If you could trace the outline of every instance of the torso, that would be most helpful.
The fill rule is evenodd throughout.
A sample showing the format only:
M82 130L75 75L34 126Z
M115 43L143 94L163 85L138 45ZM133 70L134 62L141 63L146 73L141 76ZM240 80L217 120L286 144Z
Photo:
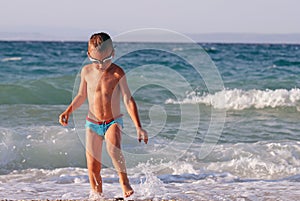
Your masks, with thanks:
M96 69L92 64L85 67L86 68L85 80L87 84L87 94L89 105L89 117L95 120L99 121L108 120L116 117L120 115L120 98L121 94L120 90L119 81L121 77L122 70L118 65L112 64L107 70L103 71Z

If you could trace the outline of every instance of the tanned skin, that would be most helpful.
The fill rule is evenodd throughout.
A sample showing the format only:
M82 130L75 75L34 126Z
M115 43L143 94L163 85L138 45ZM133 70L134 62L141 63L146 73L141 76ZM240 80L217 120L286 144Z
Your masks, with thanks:
M144 141L147 145L148 141L148 137L147 133L142 127L140 121L136 104L134 99L131 95L123 69L109 60L102 64L98 64L94 63L84 66L81 72L81 81L77 96L73 100L69 106L59 117L59 121L63 126L67 125L71 113L78 108L88 99L89 108L88 117L96 121L103 121L117 118L121 113L120 106L121 98L122 98L126 108L136 128L137 134L137 138L139 142ZM112 160L113 164L119 175L120 184L123 191L124 197L130 197L134 192L127 176L125 161L121 148L121 140L122 136L121 131L121 126L116 123L111 125L105 134L105 139L108 153ZM102 146L104 139L89 128L86 128L86 157L90 183L92 190L98 193L103 193L101 173L101 165ZM89 47L89 55L93 58L101 60L115 54L112 48L102 52L98 51L96 47Z

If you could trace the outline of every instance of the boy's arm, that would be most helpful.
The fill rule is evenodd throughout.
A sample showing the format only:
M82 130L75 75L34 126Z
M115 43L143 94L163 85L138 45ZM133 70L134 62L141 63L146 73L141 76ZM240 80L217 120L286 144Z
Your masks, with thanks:
M119 82L120 89L122 94L124 103L127 110L136 128L139 142L143 139L143 140L147 145L148 141L148 136L147 132L143 129L139 119L138 110L134 99L131 95L127 82L125 74L125 72L122 76L122 77Z
M85 102L87 95L87 84L85 78L85 68L83 68L81 72L81 80L79 88L78 93L66 110L59 116L59 122L64 126L66 126L68 124L68 120L71 113L78 108Z

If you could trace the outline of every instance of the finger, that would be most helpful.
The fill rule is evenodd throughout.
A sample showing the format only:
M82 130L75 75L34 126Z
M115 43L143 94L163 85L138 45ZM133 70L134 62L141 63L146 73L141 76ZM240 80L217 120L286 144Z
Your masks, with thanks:
M59 122L62 126L63 124L62 117L60 115L59 117Z
M148 136L146 132L144 135L144 141L146 145L148 142Z
M68 122L68 117L64 117L63 120L67 125Z
M61 120L59 122L62 126L66 126L65 122Z
M66 118L62 115L60 115L59 118L59 122L62 126L66 126L68 123L68 119Z
M142 141L142 137L140 133L137 133L138 141L141 142Z
M144 134L144 141L146 145L148 142L148 135L146 131Z

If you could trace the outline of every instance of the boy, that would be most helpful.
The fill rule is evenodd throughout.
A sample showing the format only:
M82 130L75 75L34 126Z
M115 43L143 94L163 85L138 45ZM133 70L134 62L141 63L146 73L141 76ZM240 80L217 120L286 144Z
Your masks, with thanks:
M111 38L108 34L102 32L92 35L89 41L87 54L92 64L85 65L82 69L80 86L77 95L69 106L59 117L59 121L63 126L67 125L70 114L84 103L88 97L89 109L86 121L86 155L89 178L92 191L90 196L102 196L102 179L100 174L101 166L102 144L105 138L108 153L112 160L113 164L119 175L119 180L125 197L131 196L134 192L129 182L126 171L125 161L121 149L121 129L123 126L122 116L120 112L120 100L122 95L124 103L129 114L135 125L139 142L142 140L147 144L148 140L148 136L146 131L142 127L139 119L137 107L128 87L124 71L118 66L111 61L114 55L114 50Z

